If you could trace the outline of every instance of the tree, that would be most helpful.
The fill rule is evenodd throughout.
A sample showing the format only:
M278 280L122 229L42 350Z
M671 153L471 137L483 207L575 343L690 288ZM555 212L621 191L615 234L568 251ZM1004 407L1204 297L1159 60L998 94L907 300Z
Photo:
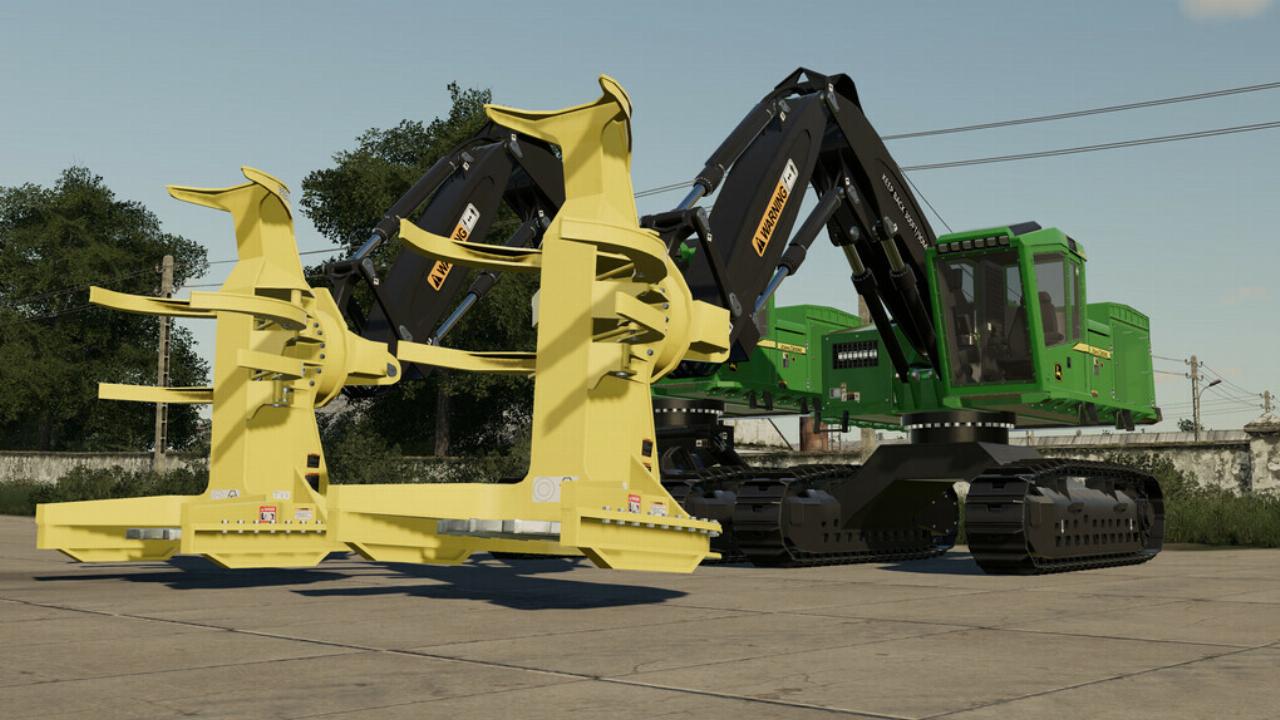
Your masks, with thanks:
M1195 422L1190 419L1184 418L1178 420L1178 427L1179 431L1187 433L1192 433L1198 430L1203 432L1204 428L1202 424L1198 429Z
M490 91L447 86L451 104L448 114L426 123L406 119L390 129L370 129L356 139L354 148L333 155L334 166L310 173L303 181L302 209L321 232L337 245L348 246L361 244L386 210L437 160L484 125L483 105L491 100ZM372 429L388 443L411 453L480 454L509 451L517 446L532 413L532 384L523 378L435 370L425 380L402 382L391 392L362 403L359 426ZM537 282L526 274L505 274L486 297L448 336L449 345L472 350L532 350L535 340L529 303ZM504 208L484 241L499 242L516 229L516 217ZM390 243L373 258L383 271L398 251L399 243Z
M52 450L145 450L152 444L154 409L147 404L98 401L97 382L155 384L158 319L89 305L88 286L94 284L129 293L152 295L158 290L157 266L165 253L175 256L175 282L201 274L207 265L204 248L189 240L163 231L156 216L139 203L117 199L102 178L79 166L66 169L52 188L30 184L0 189L0 448ZM194 352L191 333L179 328L171 336L171 385L201 385L207 382L208 366ZM169 415L169 439L177 448L193 440L199 420L195 406L173 405Z

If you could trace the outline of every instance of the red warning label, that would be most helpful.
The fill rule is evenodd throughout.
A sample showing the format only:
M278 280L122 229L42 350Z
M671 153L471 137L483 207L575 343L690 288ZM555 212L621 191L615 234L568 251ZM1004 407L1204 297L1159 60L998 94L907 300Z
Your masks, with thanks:
M632 513L641 513L641 495L632 493L628 495L628 511Z
M263 505L259 507L259 522L264 523L275 523L277 518L277 506L273 505Z

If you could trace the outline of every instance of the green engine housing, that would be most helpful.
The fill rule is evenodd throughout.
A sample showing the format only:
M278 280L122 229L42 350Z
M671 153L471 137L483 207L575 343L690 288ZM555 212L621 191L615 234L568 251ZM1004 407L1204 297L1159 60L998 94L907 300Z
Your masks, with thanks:
M725 402L726 413L734 415L789 414L809 412L815 401L824 395L824 369L828 364L822 353L824 336L857 328L862 324L858 316L830 307L814 305L799 305L775 308L771 301L759 317L761 338L748 361L721 365L713 374L706 376L685 373L663 379L653 388L656 395L692 399L713 399Z
M1008 226L944 235L926 254L927 280L939 350L940 374L898 334L898 344L906 350L911 375L905 384L897 377L879 330L840 310L810 305L773 308L766 314L761 342L748 362L724 365L708 377L665 378L656 388L660 395L724 400L728 414L798 413L818 406L824 422L897 429L904 414L952 409L1013 412L1018 428L1106 426L1126 427L1157 422L1148 317L1131 307L1115 303L1088 303L1085 276L1086 255L1080 244L1056 228L1034 228L1018 234Z

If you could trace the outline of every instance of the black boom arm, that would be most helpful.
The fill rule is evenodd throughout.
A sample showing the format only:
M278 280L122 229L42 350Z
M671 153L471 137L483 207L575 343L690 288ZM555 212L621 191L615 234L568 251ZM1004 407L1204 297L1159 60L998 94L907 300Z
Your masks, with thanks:
M697 298L728 307L732 318L733 359L746 359L760 338L755 316L784 279L796 273L823 226L852 267L854 287L866 300L898 375L905 381L910 371L893 329L895 322L912 348L936 369L938 362L931 307L919 289L925 280L924 251L937 241L901 171L864 114L853 81L846 75L823 76L801 67L761 100L712 155L693 181L693 189L675 211L647 217L641 222L661 232ZM690 245L695 222L675 223L674 214L701 212L694 203L719 188L709 218L708 237ZM806 185L814 189L819 201L793 235Z

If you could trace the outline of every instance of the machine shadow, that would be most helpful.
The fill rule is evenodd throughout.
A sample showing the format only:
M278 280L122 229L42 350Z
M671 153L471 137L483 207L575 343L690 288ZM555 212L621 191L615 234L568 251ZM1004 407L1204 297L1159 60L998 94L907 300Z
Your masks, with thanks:
M77 582L111 580L160 584L174 590L206 590L295 586L375 577L420 578L435 582L421 585L385 585L316 589L293 589L295 593L307 597L361 597L398 594L429 599L471 600L522 610L602 608L662 603L688 594L682 591L638 585L581 581L543 577L572 571L580 566L582 558L519 559L514 558L494 559L483 554L457 567L391 563L354 563L340 569L303 568L287 569L223 569L201 557L183 556L152 566L127 565L109 566L95 573L38 576L33 579L42 582ZM333 553L327 560L341 562L354 557L344 553Z
M89 574L38 576L33 579L42 582L73 582L103 580L118 580L130 582L163 584L174 590L229 589L298 585L340 580L351 577L345 573L309 568L224 569L201 557L193 556L178 556L162 564L107 566L121 569ZM338 554L339 558L345 558L346 554Z
M684 591L638 585L570 580L542 576L572 571L580 565L580 559L504 559L497 561L481 556L458 566L440 566L388 563L380 565L396 576L429 579L437 582L423 585L391 585L295 590L297 594L309 597L362 597L396 595L444 600L472 600L517 610L575 609L608 608L661 603L687 595Z
M881 568L888 571L927 574L967 575L978 576L987 574L974 561L971 553L951 551L938 557L922 560L916 560L886 564Z

